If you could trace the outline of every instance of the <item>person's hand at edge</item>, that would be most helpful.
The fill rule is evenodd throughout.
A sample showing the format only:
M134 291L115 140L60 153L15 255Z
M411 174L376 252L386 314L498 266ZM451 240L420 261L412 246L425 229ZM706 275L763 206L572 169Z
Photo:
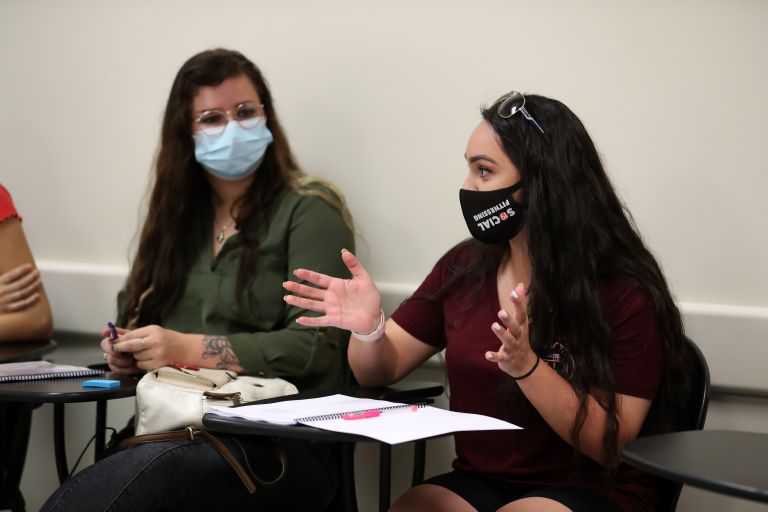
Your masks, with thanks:
M40 300L41 296L40 294L41 280L39 271L30 263L25 263L0 275L0 313L10 313L23 310L31 306Z

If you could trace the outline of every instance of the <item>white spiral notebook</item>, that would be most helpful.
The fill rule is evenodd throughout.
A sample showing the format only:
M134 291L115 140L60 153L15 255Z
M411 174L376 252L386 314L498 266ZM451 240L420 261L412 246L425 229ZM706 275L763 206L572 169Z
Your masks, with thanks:
M34 361L0 364L0 383L11 382L44 380L101 375L105 373L103 370L97 370L79 366L57 364L41 360L39 361Z
M333 431L365 436L390 444L395 444L438 436L461 431L508 430L521 428L508 422L488 416L450 411L421 404L413 405L370 399L362 399L338 394L319 398L299 400L288 400L267 404L258 404L231 408L216 406L210 408L209 413L283 425L302 424Z

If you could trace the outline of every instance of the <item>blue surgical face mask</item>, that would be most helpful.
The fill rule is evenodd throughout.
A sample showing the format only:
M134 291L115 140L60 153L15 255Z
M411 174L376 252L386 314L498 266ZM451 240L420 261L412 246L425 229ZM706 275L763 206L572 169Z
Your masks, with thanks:
M223 132L219 136L207 134L204 129L193 133L195 144L195 158L209 173L226 180L239 180L251 175L259 166L263 160L267 148L273 140L273 136L267 127L265 118L261 117L246 121L229 121Z

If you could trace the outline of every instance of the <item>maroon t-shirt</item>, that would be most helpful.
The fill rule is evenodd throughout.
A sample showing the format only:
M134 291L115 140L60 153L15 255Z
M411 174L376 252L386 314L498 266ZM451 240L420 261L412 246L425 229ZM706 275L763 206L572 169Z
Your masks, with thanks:
M612 485L606 482L604 468L585 456L577 456L574 449L549 426L521 393L514 390L515 385L497 365L484 359L485 352L498 350L500 343L490 328L500 310L495 274L486 279L480 297L470 297L458 290L439 300L410 299L404 302L392 316L393 320L413 336L425 343L445 350L446 368L450 386L451 410L482 414L506 420L524 428L516 431L465 432L454 434L457 456L453 464L455 468L485 474L504 481L535 485L570 485L592 489L610 497L625 511L653 511L656 498L656 484L651 476L625 465L620 465ZM662 349L654 310L650 297L623 281L616 280L604 283L600 290L605 317L610 327L611 361L617 393L652 399L657 395L661 379ZM427 277L414 296L433 296L449 276L449 268L467 254L459 250L445 256ZM541 356L543 360L566 378L574 365L567 346L554 342Z

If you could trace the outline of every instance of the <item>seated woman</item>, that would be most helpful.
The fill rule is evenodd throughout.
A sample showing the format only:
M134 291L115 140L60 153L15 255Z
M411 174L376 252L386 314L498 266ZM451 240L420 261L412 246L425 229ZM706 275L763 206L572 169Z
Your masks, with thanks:
M523 430L456 434L454 471L430 479L406 492L393 506L392 510L569 511L654 511L655 485L651 477L619 463L619 447L640 435L668 430L687 394L681 319L657 262L642 241L606 175L594 145L579 119L560 101L512 92L482 111L482 120L468 139L465 156L469 169L458 198L472 238L448 251L409 300L385 323L376 286L351 252L341 254L353 277L349 281L300 268L294 274L316 286L286 281L286 303L324 313L321 317L297 319L306 326L334 326L353 331L348 355L355 377L363 385L386 385L401 379L431 356L444 348L453 410L492 416L523 426Z
M323 183L306 178L298 168L276 114L270 90L257 67L238 52L219 49L196 54L178 72L167 103L149 206L136 256L125 287L118 299L119 338L113 345L105 332L101 345L110 368L125 374L155 369L174 361L205 368L225 368L252 375L287 378L302 390L328 388L343 384L348 333L332 328L307 328L293 321L307 311L283 304L281 284L295 267L317 263L334 275L347 273L338 256L340 249L354 243L351 221L340 196ZM278 484L249 494L227 462L204 440L148 443L113 454L67 481L46 503L43 510L213 510L222 507L234 510L324 510L337 488L336 462L326 444L286 440L283 444L288 460L287 476ZM236 453L242 445L252 471L266 480L275 457L270 440L221 438Z
M0 184L0 343L50 338L52 331L52 313L42 283L31 252L26 240L18 213L7 189ZM24 510L25 503L19 487L26 456L33 406L22 403L2 403L0 407L7 434L0 442L4 443L3 452L8 456L0 462L0 509Z

